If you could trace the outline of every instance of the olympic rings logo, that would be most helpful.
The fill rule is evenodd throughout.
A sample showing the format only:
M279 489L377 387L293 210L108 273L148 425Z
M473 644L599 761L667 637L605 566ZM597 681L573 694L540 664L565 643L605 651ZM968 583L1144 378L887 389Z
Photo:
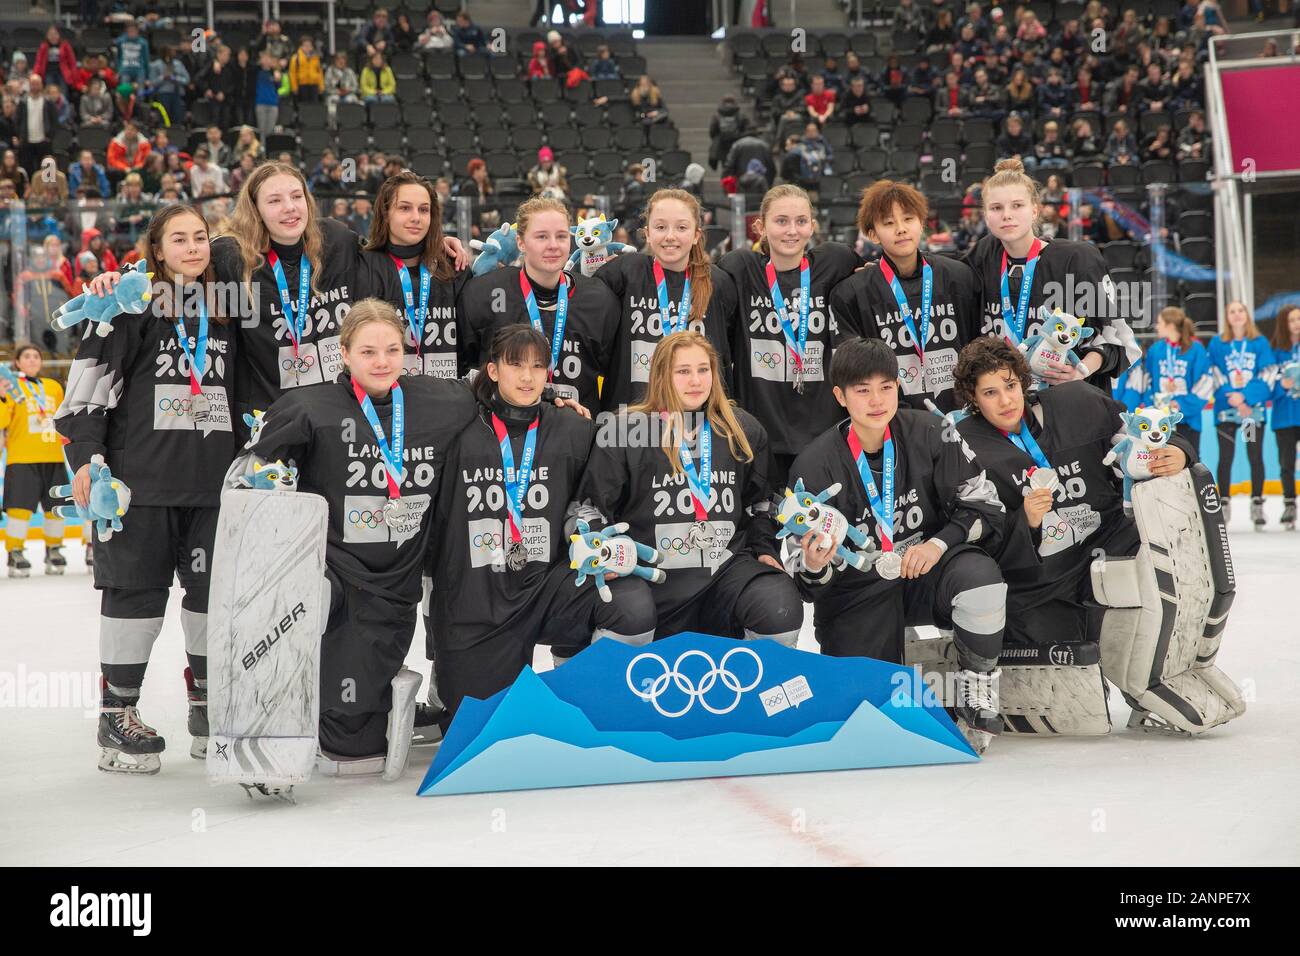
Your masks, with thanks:
M651 356L649 352L644 352L640 353L633 353L631 358L632 364L648 370L650 364Z
M919 377L922 370L914 366L900 366L899 371L899 376L905 384L912 384Z
M472 537L472 543L474 547L487 550L494 550L501 547L503 540L503 536L499 533L482 532Z
M676 538L662 537L659 541L660 549L667 551L674 551L679 554L686 554L693 550L690 544L684 538L680 537Z
M384 523L384 516L382 510L377 509L373 511L359 510L354 509L349 514L349 521L356 527L362 527L373 529L378 527Z
M300 373L305 372L314 367L315 363L315 356L309 355L283 359L281 364L284 371L295 371Z
M177 399L163 398L158 401L159 410L166 414L178 417L187 414L191 411L192 405L191 399L186 398L182 399Z
M1042 529L1042 534L1047 537L1058 541L1064 539L1069 528L1068 522L1063 521L1059 521L1053 525L1044 525Z
M648 652L637 655L628 665L625 677L628 688L639 698L652 703L658 713L664 717L675 718L685 715L697 700L704 709L715 715L723 715L731 712L738 706L744 693L756 688L762 679L763 671L762 661L751 648L737 647L728 651L717 665L705 651L693 649L682 652L670 669L665 659L657 654ZM632 672L641 660L654 660L664 671L654 679L647 690L640 690L633 682ZM739 677L727 668L729 659L736 654L745 654L752 658L757 668L757 673L749 684L741 684ZM666 710L660 703L659 698L671 684L688 697L684 707L677 711ZM691 678L681 672L682 662L697 656L707 662L709 668L701 677L697 686ZM734 700L726 707L714 707L705 696L720 681L726 689L734 694Z
M773 352L753 351L753 361L760 366L771 369L775 368L779 365L783 365L783 355L779 352Z

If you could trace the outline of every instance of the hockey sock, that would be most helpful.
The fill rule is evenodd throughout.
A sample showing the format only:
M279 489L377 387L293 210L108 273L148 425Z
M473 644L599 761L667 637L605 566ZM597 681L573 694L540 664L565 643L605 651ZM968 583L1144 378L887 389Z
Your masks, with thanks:
M64 521L46 512L44 519L44 538L47 549L51 547L59 547L63 546L64 528Z
M20 551L24 547L32 512L24 509L11 508L6 510L5 546L7 551Z
M141 589L110 588L102 590L100 628L100 658L105 679L116 687L141 687L153 645L162 629L167 597L167 588Z

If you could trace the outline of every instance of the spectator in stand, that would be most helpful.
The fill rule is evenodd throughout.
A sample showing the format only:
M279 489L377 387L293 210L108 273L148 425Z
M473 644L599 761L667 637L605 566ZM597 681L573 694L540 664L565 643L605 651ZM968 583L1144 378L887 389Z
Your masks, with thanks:
M998 154L998 159L1019 158L1025 163L1026 168L1032 170L1036 161L1033 151L1033 139L1024 131L1024 122L1018 114L1012 113L1006 117L1003 130L995 142Z
M1100 101L1104 93L1102 89L1102 85L1095 81L1092 69L1085 65L1078 70L1075 80L1071 87L1074 93L1074 99L1077 103L1077 109L1087 111L1100 111Z
M408 14L404 11L399 11L393 26L393 36L394 52L410 52L414 49L417 36Z
M932 65L929 56L921 56L911 71L907 88L907 95L912 96L931 97L938 87L941 81L940 76Z
M578 65L577 57L565 42L561 34L555 30L551 30L546 34L546 39L551 65L552 74L558 78L564 79L571 70L575 69Z
M1188 159L1197 160L1208 160L1210 156L1210 135L1205 126L1204 113L1197 109L1190 114L1187 125L1179 134L1177 141L1177 154L1180 161ZM0 176L5 173L0 169Z
M166 175L171 177L172 184L185 193L192 197L196 194L189 184L188 171L185 164L185 158L178 153L168 153L166 157Z
M906 93L906 74L902 67L899 55L891 54L887 58L878 80L878 84L883 94L888 97L897 105L901 105L902 100Z
M157 196L161 188L161 180L166 171L166 159L164 155L152 150L146 161L145 166L139 175L142 181L142 190L145 195L152 198Z
M1147 34L1146 28L1139 22L1136 10L1131 8L1123 10L1120 21L1111 35L1111 43L1114 48L1122 45L1130 49L1136 49L1139 43L1145 42Z
M1039 170L1050 169L1063 169L1069 167L1069 149L1061 139L1059 124L1054 120L1050 120L1043 126L1043 136L1034 146L1033 167Z
M56 120L58 128L69 129L75 127L75 112L73 106L64 95L62 89L57 86L44 86L44 96L55 106Z
M69 191L66 174L57 169L56 161L53 156L45 156L31 178L24 198L29 205L50 206L50 207L61 206L68 201Z
M362 193L357 193L353 201L351 211L344 221L350 228L360 236L365 237L369 235L372 213L372 206L371 199Z
M396 81L392 69L387 64L383 53L377 51L370 58L360 77L360 85L361 99L367 104L396 102Z
M1023 12L1015 34L1016 40L1022 47L1029 46L1035 46L1045 41L1047 37L1047 31L1032 9L1022 8Z
M526 70L526 79L531 80L548 80L554 78L551 70L550 59L547 53L546 44L539 40L533 43L531 56L528 62Z
M641 75L630 94L630 102L644 124L648 126L664 122L668 119L667 107L659 88L648 75Z
M1053 67L1049 69L1047 79L1038 90L1038 101L1042 115L1060 120L1067 119L1075 110L1075 90L1064 82L1062 71Z
M278 20L272 19L266 22L262 32L254 43L252 53L260 65L262 52L267 52L271 54L276 69L283 70L287 68L288 60L291 51L288 38L283 34L282 26Z
M811 80L811 92L804 98L808 116L819 125L824 125L830 121L835 112L835 93L825 88L825 80L820 76L814 76Z
M1164 126L1145 136L1141 148L1141 155L1144 162L1148 161L1157 160L1172 162L1176 159L1176 145L1174 141L1172 127Z
M228 87L223 85L225 109L221 111L223 117L220 121L224 129L239 125L257 125L255 106L260 65L247 47L239 47L232 64L224 68L232 73ZM221 63L221 54L218 49L217 61Z
M869 122L871 118L871 106L864 76L858 75L851 80L840 107L840 116L846 125L851 127L857 124Z
M139 25L132 19L126 23L124 33L115 40L118 83L125 81L130 82L135 86L140 86L147 82L151 57L149 43L140 33Z
M708 160L710 168L717 170L733 144L752 130L753 125L749 119L741 110L735 96L731 94L724 95L714 116L711 120L709 129L710 145Z
M81 126L90 126L107 127L115 120L115 111L112 98L106 91L104 80L98 77L94 77L89 80L86 92L82 95L79 106Z
M127 120L122 131L110 141L107 151L108 174L110 181L118 182L128 173L142 170L151 149L149 141L141 135L134 120Z
M1053 206L1042 206L1038 222L1037 235L1041 238L1049 241L1057 238L1062 228L1061 217L1058 209Z
M1136 142L1127 122L1120 118L1115 123L1110 134L1107 138L1105 150L1107 162L1113 165L1137 165L1140 159Z
M76 297L86 290L91 280L101 272L96 255L88 250L77 255L77 274L70 288L71 297Z
M184 63L176 57L174 47L165 46L160 49L159 59L152 61L149 68L149 95L161 103L166 112L170 125L182 125L185 119L185 91L190 82L190 75Z
M189 170L191 189L195 195L204 195L204 187L210 184L212 188L212 194L217 195L227 192L225 171L219 166L211 161L210 153L206 146L200 146L195 150L194 161Z
M478 156L468 161L467 168L467 179L461 181L455 193L460 196L468 196L481 202L485 203L493 201L495 192L494 186L488 173L485 161Z
M244 155L251 155L258 163L264 158L262 146L256 130L251 126L246 125L241 127L232 150L232 156L235 162L239 162Z
M487 44L486 38L481 29L473 23L468 12L462 8L456 15L452 33L456 54L461 55L476 53L486 50Z
M204 145L207 147L210 159L216 165L228 170L233 163L231 148L224 142L221 128L215 125L211 125L206 128L205 133Z
M845 84L850 86L854 76L861 76L869 89L871 80L870 76L862 66L858 55L850 50L844 57L844 66L843 75Z
M133 241L142 232L146 230L151 214L151 210L147 198L144 193L142 176L131 172L122 181L117 199L118 203L115 213L116 225L115 231Z
M1164 77L1161 64L1157 61L1151 61L1146 68L1146 76L1139 86L1139 109L1143 112L1149 111L1160 112L1165 110L1172 94L1172 88Z
M29 75L29 92L19 100L15 117L19 143L19 159L24 168L33 173L40 164L42 159L51 153L50 139L58 128L57 107L43 94L43 82L38 74Z
M968 91L967 108L971 117L988 119L996 123L1000 122L1006 113L1004 93L1002 89L993 85L985 68L981 66L976 68L974 75L975 83Z
M593 80L616 80L621 79L621 71L617 61L613 57L609 46L605 44L598 45L596 58L589 65L588 72Z
M86 229L94 229L107 234L112 228L112 220L106 207L102 193L92 184L85 184L75 190L75 198L67 211L65 223L69 235L76 236L82 235Z
M1104 102L1105 113L1123 113L1136 116L1141 103L1140 72L1138 65L1134 64L1127 67L1123 76L1111 83L1106 92Z
M117 257L109 246L106 238L102 231L96 228L91 228L83 231L81 235L81 246L79 252L90 252L95 255L102 271L116 271L118 267Z
M935 93L935 114L956 118L963 118L966 114L966 96L960 87L960 73L950 71L944 75L944 87Z
M332 191L332 181L331 174L334 169L340 165L338 157L334 150L330 148L326 148L310 174L308 178L308 184L313 193Z
M955 43L957 38L952 11L946 7L939 10L930 29L925 33L924 46L926 52L935 55L945 52Z
M778 74L778 89L770 102L771 126L773 130L779 129L783 120L792 119L801 119L804 114L803 92L798 88L797 79L792 71L784 70Z
M837 59L833 56L826 56L823 62L823 68L820 74L826 89L834 92L838 101L846 90L846 82L839 70Z
M74 50L70 42L62 36L58 26L51 24L46 31L45 39L38 48L33 72L41 76L46 85L57 85L66 91L78 91L84 87L79 86L78 65Z
M250 154L245 153L238 161L236 166L231 172L228 188L232 195L237 195L244 183L256 167L256 159Z
M1194 62L1190 59L1181 59L1171 83L1171 97L1167 108L1174 112L1202 107L1204 103L1203 85L1201 78L1196 72Z
M1037 111L1038 89L1030 79L1027 72L1023 67L1017 66L1012 72L1010 81L1007 85L1007 105L1009 109L1027 116L1033 116Z
M974 28L976 36L985 39L990 35L991 27L988 20L984 17L980 4L972 3L967 6L965 15L957 22L958 31L968 24Z
M378 8L373 14L370 21L358 31L355 44L359 57L369 61L375 53L380 53L386 58L390 57L393 51L395 37L389 22L389 13L385 8Z
M895 9L893 17L893 29L915 31L919 36L925 32L926 20L924 13L914 0L899 0L899 6Z
M764 191L771 186L776 174L776 170L772 154L772 148L769 142L752 133L743 136L734 143L728 152L722 168L723 176L738 181L748 170L751 162L758 161L763 170L765 182Z
M554 161L554 154L549 146L542 146L538 152L538 162L529 172L527 176L528 182L533 194L548 198L553 198L564 202L568 201L567 169Z
M78 192L83 185L93 186L97 189L100 196L106 196L111 194L108 178L104 168L95 161L93 154L90 150L84 149L79 152L77 162L70 165L68 172L69 187L72 192Z
M1047 176L1040 195L1040 202L1045 206L1059 207L1067 203L1066 191L1062 179L1058 174L1053 173Z
M1103 158L1103 144L1093 129L1090 120L1080 117L1073 122L1072 129L1072 153L1075 164L1100 162Z
M325 69L324 84L327 108L332 118L335 114L339 102L360 103L358 77L348 62L347 54L341 51L334 55L331 65Z
M255 98L255 112L258 129L262 138L267 139L275 130L278 122L281 82L286 79L277 63L273 53L268 49L264 49L260 55L260 66L257 76Z
M960 52L966 61L980 61L985 55L987 47L985 42L976 36L974 27L969 23L961 28L958 40L954 46L955 52Z
M441 12L436 9L432 9L427 13L425 29L421 32L416 41L416 48L422 51L449 50L453 48L454 41L444 22Z
M324 93L324 78L320 56L314 48L314 41L311 36L305 35L300 40L299 47L290 60L288 72L291 92L301 101L319 101Z

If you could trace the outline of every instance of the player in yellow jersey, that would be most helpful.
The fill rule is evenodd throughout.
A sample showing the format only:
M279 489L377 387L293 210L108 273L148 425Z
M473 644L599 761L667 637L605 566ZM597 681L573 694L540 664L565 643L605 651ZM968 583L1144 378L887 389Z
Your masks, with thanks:
M44 510L45 570L47 574L63 574L67 566L61 550L64 522L53 513L54 503L49 490L55 485L65 483L66 476L61 442L53 424L53 417L65 395L58 381L40 376L43 358L40 348L31 344L21 344L16 351L11 374L0 375L0 435L9 454L4 479L5 534L8 574L12 577L28 577L31 569L23 550L30 520L38 505Z

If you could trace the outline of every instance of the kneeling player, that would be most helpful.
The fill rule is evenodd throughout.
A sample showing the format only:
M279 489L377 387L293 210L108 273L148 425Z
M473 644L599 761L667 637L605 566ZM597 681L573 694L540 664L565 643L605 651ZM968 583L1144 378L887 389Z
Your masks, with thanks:
M580 488L577 515L597 528L626 521L630 538L660 550L667 581L650 588L657 608L657 636L664 637L690 630L748 639L768 637L792 648L796 644L803 616L799 594L779 563L768 478L768 438L761 424L726 398L717 351L703 333L683 330L666 336L654 350L644 401L616 415L603 415L594 450Z
M1121 478L1104 462L1116 433L1124 428L1122 404L1078 381L1030 392L1031 373L1023 354L1000 339L982 338L964 348L954 377L958 401L974 411L957 428L992 480L1013 522L1002 554L1007 572L1007 653L1003 658L1057 668L1055 688L1082 689L1087 701L1041 701L1012 713L1011 729L1019 732L1104 733L1110 727L1098 670L1097 632L1101 634L1100 669L1120 686L1137 713L1147 680L1137 689L1124 673L1136 667L1158 684L1152 688L1189 726L1213 723L1204 700L1187 701L1158 681L1168 668L1163 656L1152 670L1152 654L1169 650L1170 633L1158 642L1162 597L1185 604L1183 618L1191 618L1202 599L1205 612L1214 594L1171 594L1179 568L1167 572L1159 562L1184 558L1162 545L1144 547L1137 523L1124 512ZM1161 412L1136 423L1150 451L1149 469L1153 478L1178 475L1196 455ZM1199 520L1174 536L1186 539L1198 532ZM1197 555L1196 577L1206 577L1205 559ZM1175 507L1168 505L1156 519L1168 521ZM1221 614L1213 640L1216 649L1222 626ZM1192 643L1201 639L1202 612ZM1013 695L1004 679L1003 703ZM1033 687L1024 687L1025 694L1042 696ZM1192 697L1213 697L1202 689Z
M860 570L848 564L831 565L833 550L817 533L804 534L793 563L799 581L815 606L816 635L823 653L835 656L866 656L902 664L905 626L930 624L953 629L958 658L956 715L972 745L981 750L1001 728L993 692L1004 626L1005 585L996 563L981 548L997 547L1007 518L994 490L962 444L936 415L899 406L898 361L881 340L853 339L840 346L830 365L835 397L850 417L821 435L796 459L790 474L814 494L839 484L828 502L877 541L880 553Z
M430 656L436 660L437 691L450 718L465 695L483 699L508 686L532 659L534 644L559 645L558 655L606 636L631 644L647 644L653 636L656 610L646 582L632 576L609 580L612 601L602 601L593 582L577 588L568 557L570 527L565 527L566 512L586 468L595 433L594 424L579 415L542 403L548 375L549 346L545 336L526 325L510 325L498 330L487 349L486 360L474 386L478 412L447 455L446 472L453 477L441 487L431 559L432 584L428 636Z

